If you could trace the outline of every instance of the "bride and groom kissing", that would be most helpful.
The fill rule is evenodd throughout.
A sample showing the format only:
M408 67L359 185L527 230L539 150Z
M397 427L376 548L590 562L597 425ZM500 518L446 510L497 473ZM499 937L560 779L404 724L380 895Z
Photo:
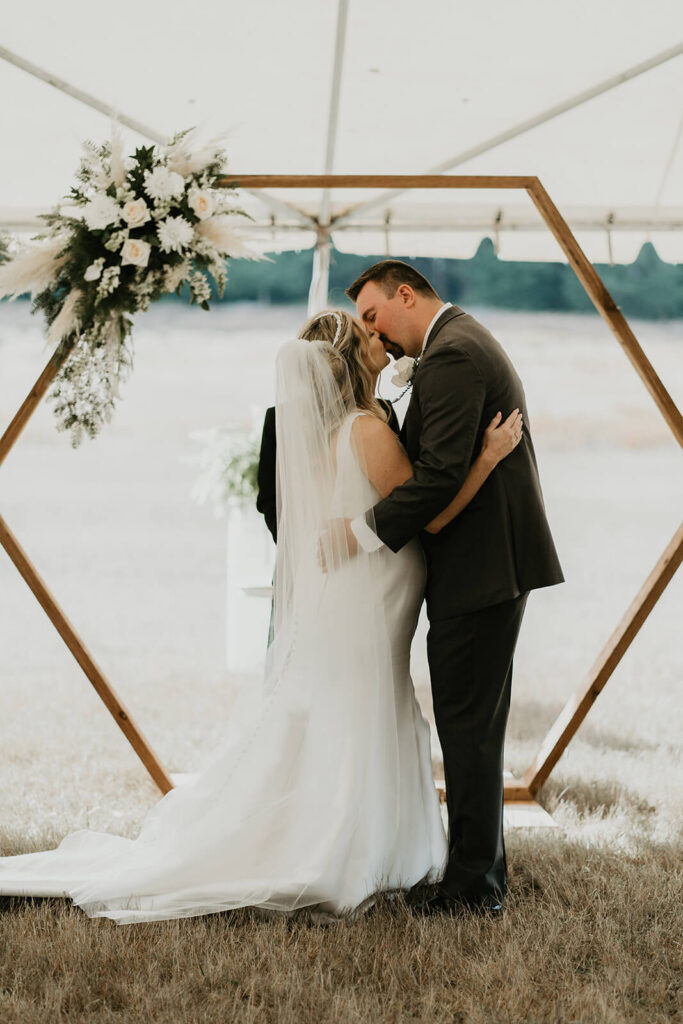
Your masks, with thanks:
M107 916L121 924L219 912L243 906L288 914L305 907L333 916L367 910L380 891L404 891L416 914L500 912L508 885L503 830L503 745L510 701L513 655L529 591L563 581L545 512L522 384L505 351L486 329L461 308L441 300L425 277L402 261L386 260L369 268L346 290L359 316L335 309L313 316L295 340L283 344L276 359L276 405L266 413L260 461L258 506L277 542L271 636L263 682L244 687L221 741L192 780L170 792L151 809L136 840L85 830L66 836L55 850L0 858L0 893L67 895L90 916ZM435 720L443 755L448 816L446 837L432 774L429 728L417 703L410 673L410 648L424 596L429 619L428 656ZM376 378L389 361L389 354L416 358L410 400L400 432L393 408L375 397Z

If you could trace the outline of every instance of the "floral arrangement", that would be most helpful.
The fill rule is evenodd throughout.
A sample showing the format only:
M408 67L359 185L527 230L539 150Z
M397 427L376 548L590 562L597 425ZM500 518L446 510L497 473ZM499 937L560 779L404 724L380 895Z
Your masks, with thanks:
M180 292L182 285L189 285L191 301L208 310L213 281L221 298L226 281L226 258L249 255L232 227L232 218L244 213L234 206L234 194L215 185L225 173L226 156L215 141L193 151L194 129L177 134L164 146L139 147L132 158L124 157L121 135L114 129L110 144L85 143L80 166L66 204L43 216L48 229L0 268L0 297L32 293L32 312L43 312L48 326L47 340L56 346L55 357L61 363L51 393L59 429L70 430L75 448L85 434L94 438L103 423L110 420L121 382L132 368L131 315L145 310L165 293Z
M203 445L197 461L200 467L200 472L191 491L191 497L200 504L212 500L216 517L223 514L234 500L255 500L258 490L257 477L260 452L260 433L255 429L248 432L238 429L213 429L194 432L189 436Z

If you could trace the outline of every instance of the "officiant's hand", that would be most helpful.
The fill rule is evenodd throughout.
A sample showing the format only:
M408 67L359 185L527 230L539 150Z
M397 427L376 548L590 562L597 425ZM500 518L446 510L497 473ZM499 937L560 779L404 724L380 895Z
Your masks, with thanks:
M331 569L338 568L351 557L356 555L358 548L358 542L351 528L351 519L338 518L328 521L327 527L319 534L317 552L318 562L323 573L327 573Z

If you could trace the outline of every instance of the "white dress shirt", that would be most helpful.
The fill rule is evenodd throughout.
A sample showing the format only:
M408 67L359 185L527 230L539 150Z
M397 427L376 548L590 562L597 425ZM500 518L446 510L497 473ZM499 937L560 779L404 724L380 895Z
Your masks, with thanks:
M352 530L359 544L365 551L370 552L377 550L385 545L374 531L368 526L364 514L353 519L350 524ZM436 322L445 310L451 307L453 303L445 302L437 311L427 327L420 352L420 356L423 354L429 335Z

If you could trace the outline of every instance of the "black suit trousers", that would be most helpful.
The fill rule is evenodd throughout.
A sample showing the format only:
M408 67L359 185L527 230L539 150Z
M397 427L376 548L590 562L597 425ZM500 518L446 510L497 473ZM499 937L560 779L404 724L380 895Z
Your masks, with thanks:
M441 888L447 895L476 902L492 897L502 900L506 891L507 875L503 828L503 762L505 733L510 703L513 657L528 594L472 612L431 622L427 642L435 720L443 754L449 826L449 857Z

